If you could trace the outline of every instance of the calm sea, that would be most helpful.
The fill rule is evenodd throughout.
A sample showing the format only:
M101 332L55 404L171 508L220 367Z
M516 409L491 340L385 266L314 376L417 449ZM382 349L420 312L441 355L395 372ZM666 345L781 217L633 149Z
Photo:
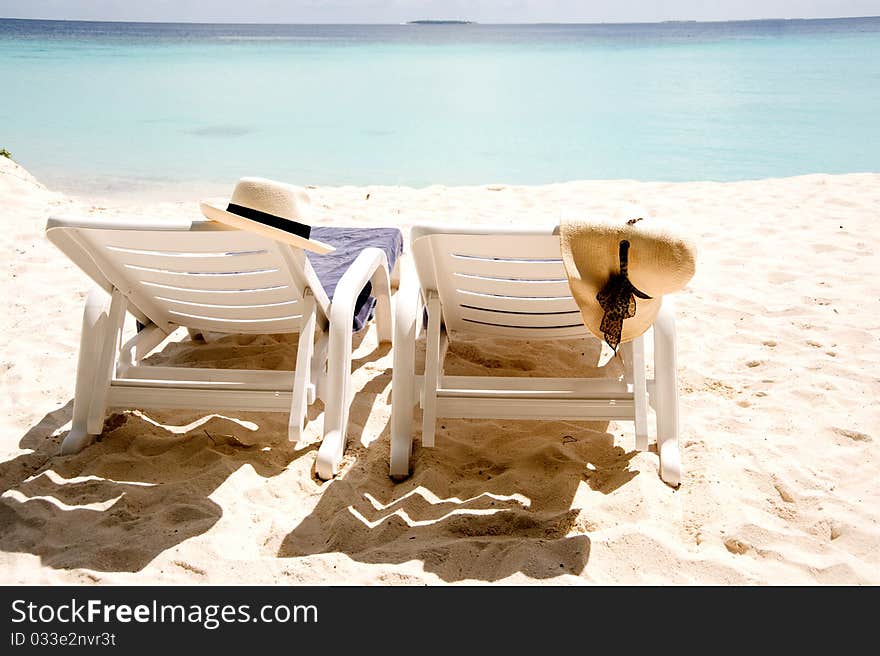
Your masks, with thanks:
M598 25L277 25L150 24L0 20L0 145L44 181L65 191L93 194L135 193L212 184L230 185L241 175L260 175L302 184L533 184L577 179L736 180L824 172L880 171L880 18L857 19Z

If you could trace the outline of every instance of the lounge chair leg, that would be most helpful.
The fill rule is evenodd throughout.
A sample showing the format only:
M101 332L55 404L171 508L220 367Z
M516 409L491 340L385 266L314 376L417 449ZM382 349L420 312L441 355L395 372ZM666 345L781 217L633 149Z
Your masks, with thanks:
M338 332L339 326L331 326L331 337L328 361L327 398L325 406L324 435L317 455L316 472L319 478L327 480L336 475L344 453L349 406L351 399L351 329L347 324ZM343 331L347 335L337 335Z
M435 291L429 291L427 300L428 316L427 347L425 366L423 398L423 413L422 446L433 448L435 441L437 389L440 369L441 349L441 309L439 297Z
M349 407L351 400L351 373L352 347L351 312L340 321L331 321L327 362L328 367L325 391L324 434L316 459L316 472L318 477L324 480L328 480L336 475L344 453Z
M397 301L393 358L392 386L391 397L392 402L391 423L390 476L394 478L401 478L409 475L412 450L412 425L415 405L419 395L416 389L414 368L416 335L419 327L421 307L419 289L413 274L404 278L398 292Z
M648 449L647 419L647 385L644 358L644 344L642 336L621 345L618 352L623 359L626 382L633 387L635 444L637 450L644 451Z
M641 336L631 342L632 346L631 350L633 375L634 408L635 412L634 420L636 449L645 452L648 448L647 411L648 402L647 393L647 387L643 337Z
M624 369L624 379L629 384L633 384L633 367L632 342L627 342L619 346L618 352L623 361Z
M121 326L125 311L125 299L117 289L110 297L101 287L93 287L88 296L84 311L76 380L72 427L61 444L61 455L75 454L89 445L102 430L107 398Z
M97 435L102 432L107 408L107 399L119 349L126 308L126 300L121 291L114 289L111 295L110 306L106 314L104 327L101 331L101 341L99 349L94 382L94 394L91 400L88 419L88 433Z
M326 388L327 366L328 343L329 339L326 330L321 330L316 341L312 357L311 370L310 378L314 385L313 389L314 393L308 400L309 405L315 402L316 398L326 402Z
M655 381L657 401L656 406L658 449L660 460L660 476L670 486L678 486L681 481L681 465L678 441L679 423L679 402L677 382L676 337L673 306L671 300L666 296L654 324L654 339Z
M291 442L299 443L302 439L307 410L308 394L314 345L314 337L316 322L316 306L315 299L310 290L306 290L303 297L303 322L298 344L292 395L292 402L288 430L288 437Z

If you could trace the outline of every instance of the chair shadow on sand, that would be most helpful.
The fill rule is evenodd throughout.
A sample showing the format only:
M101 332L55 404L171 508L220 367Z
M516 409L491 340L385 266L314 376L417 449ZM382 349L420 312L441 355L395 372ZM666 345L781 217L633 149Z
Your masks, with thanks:
M519 572L536 580L583 572L589 559L591 524L572 503L582 481L593 490L607 495L637 475L627 467L634 454L616 445L604 422L453 420L439 422L436 449L415 447L412 476L397 484L388 477L389 425L365 448L359 440L378 396L385 395L391 384L391 368L369 370L369 364L388 355L387 345L353 361L353 367L371 373L351 410L348 447L340 476L324 485L317 507L283 539L276 555L285 559L338 552L362 563L396 565L415 560L445 581L476 580L495 581ZM19 446L32 451L0 464L0 550L38 555L43 566L59 569L83 568L101 572L139 572L164 551L208 531L220 520L224 509L209 497L235 472L248 464L263 478L275 478L301 457L314 459L317 443L298 451L286 439L287 416L282 414L234 412L224 416L195 413L128 412L109 416L99 441L74 456L58 456L58 449L72 415L73 401L49 413L22 436ZM254 344L270 368L287 368L295 348L283 340L266 357L266 341L276 338L229 337L187 354L185 343L172 343L156 356L159 364L172 364L177 359L206 366L235 366ZM471 366L474 352L465 347L458 353L459 365ZM586 359L598 362L598 349L585 352ZM313 421L321 411L320 402L308 412Z
M317 443L298 451L287 440L287 418L286 414L233 412L223 416L178 411L166 419L163 412L131 412L109 415L98 441L72 457L57 455L65 432L60 429L72 419L73 401L49 413L22 436L19 446L32 451L0 464L0 551L29 553L39 556L43 565L58 569L81 568L110 572L138 572L161 553L190 538L207 532L222 517L222 508L208 497L235 472L248 464L265 479L279 475L294 461L314 453ZM279 336L231 337L196 348L200 353L185 355L203 366L237 366L229 352L247 353L249 345L256 345L271 368L291 368L296 348L291 339ZM154 357L164 365L181 358L194 343L185 341L170 344ZM358 361L358 366L388 353L385 347ZM323 411L320 402L308 410L312 421Z
M572 503L581 481L593 490L607 495L637 475L627 467L635 453L614 444L614 436L607 432L608 422L453 420L439 420L436 449L423 449L415 442L411 477L397 484L388 477L389 425L369 447L348 448L356 458L339 477L327 484L315 509L284 539L277 555L288 558L340 552L359 562L395 565L419 559L424 569L449 582L470 580L497 581L519 572L533 579L546 579L565 574L578 575L585 569L590 556L589 523ZM467 373L476 350L465 345L445 363L449 374ZM380 394L392 383L390 370L372 379L361 393ZM366 418L352 416L349 445L360 445L358 430ZM585 342L585 360L594 362L599 376L599 346ZM420 435L421 412L415 412L413 435ZM356 408L371 407L360 402ZM499 366L497 359L488 366Z
M28 435L40 441L22 440L21 447L37 449L34 453L0 464L3 494L0 498L0 550L31 553L40 557L43 565L58 569L83 568L109 572L139 572L159 554L185 540L208 531L220 518L223 510L208 496L239 468L248 464L266 478L280 474L291 460L304 455L281 442L265 452L260 445L244 446L228 435L235 423L217 416L183 433L172 432L135 413L110 416L100 441L73 456L57 456L63 434L50 438L51 432L30 430ZM30 459L37 467L28 467L24 459Z

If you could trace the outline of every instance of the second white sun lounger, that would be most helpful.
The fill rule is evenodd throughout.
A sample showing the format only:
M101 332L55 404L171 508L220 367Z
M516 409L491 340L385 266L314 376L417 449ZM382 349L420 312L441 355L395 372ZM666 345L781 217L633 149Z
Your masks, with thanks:
M436 418L477 418L599 420L633 420L638 450L648 449L647 411L649 400L656 410L660 476L673 487L680 482L680 467L674 318L667 296L653 327L655 380L647 380L642 336L621 347L626 374L623 380L603 379L470 376L446 376L442 366L447 340L457 332L532 340L554 340L590 337L582 322L579 311L571 296L560 253L559 239L554 228L517 228L415 226L412 231L411 249L416 275L404 276L398 294L392 392L390 474L395 477L408 475L413 441L412 423L416 404L423 408L421 446L434 447ZM426 357L424 375L416 376L414 366L415 341L421 331L425 309L427 313Z
M100 434L108 408L177 408L290 412L289 438L300 441L308 405L321 398L325 406L324 433L316 464L317 475L326 479L336 474L343 453L349 409L353 394L351 383L352 322L358 295L371 282L379 341L390 341L392 336L388 258L381 248L365 248L357 254L332 291L332 302L302 250L253 233L236 230L211 221L127 221L90 218L51 218L47 226L47 237L96 283L86 302L78 362L72 427L62 443L62 453L78 452ZM147 366L141 361L179 327L203 331L242 334L299 333L295 371L279 371ZM124 344L120 343L126 311L146 327Z

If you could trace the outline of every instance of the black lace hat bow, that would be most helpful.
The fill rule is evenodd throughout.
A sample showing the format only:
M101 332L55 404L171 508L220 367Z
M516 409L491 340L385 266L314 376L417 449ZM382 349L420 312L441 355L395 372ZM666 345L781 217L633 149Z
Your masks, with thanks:
M628 240L622 240L619 244L619 252L620 272L612 275L606 285L601 289L596 298L604 312L600 328L609 346L616 352L620 343L624 319L633 317L636 312L636 297L643 299L652 298L634 287L628 278L627 269L630 244Z

